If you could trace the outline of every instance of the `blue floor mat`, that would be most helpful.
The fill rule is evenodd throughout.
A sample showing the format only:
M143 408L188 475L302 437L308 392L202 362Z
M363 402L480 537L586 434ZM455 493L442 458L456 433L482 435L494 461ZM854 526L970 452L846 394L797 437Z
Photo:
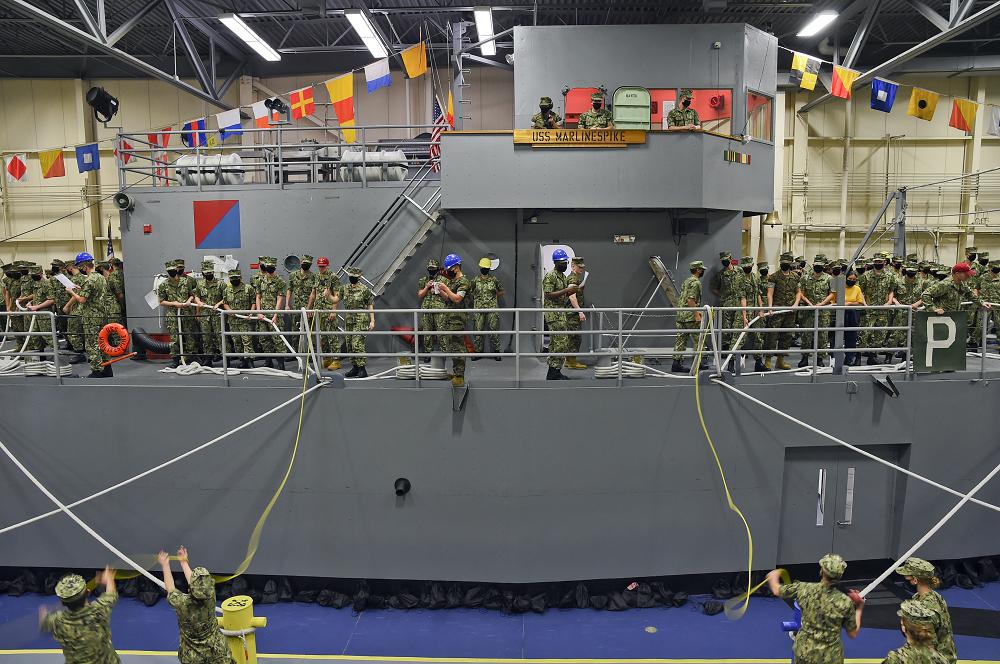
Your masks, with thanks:
M257 607L256 614L268 616L268 626L258 633L258 648L261 653L431 657L569 659L701 658L706 659L741 658L782 659L790 656L790 640L779 628L780 621L790 619L788 607L778 600L754 598L744 619L732 622L721 615L707 617L693 604L680 608L635 610L620 612L581 610L550 610L543 614L505 616L497 612L473 609L392 611L370 611L355 616L349 609L335 610L312 604L286 603ZM177 648L177 626L173 611L163 600L150 609L133 599L122 599L113 614L112 629L117 649L169 651ZM37 610L40 605L56 606L55 598L27 594L19 598L0 596L0 649L56 648L55 642L37 630ZM845 642L847 658L880 658L904 642L897 630L864 628L857 639ZM960 636L955 639L961 659L997 660L1000 650L999 640ZM1000 592L1000 583L971 591L946 590L949 604L987 608Z

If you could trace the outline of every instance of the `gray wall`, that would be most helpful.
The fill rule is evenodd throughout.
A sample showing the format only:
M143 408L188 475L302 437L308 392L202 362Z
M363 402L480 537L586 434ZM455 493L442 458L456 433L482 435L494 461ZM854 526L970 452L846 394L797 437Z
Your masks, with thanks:
M298 463L264 531L252 573L347 577L527 581L620 577L738 570L746 563L742 528L736 516L727 510L718 474L698 426L692 386L666 386L644 380L618 390L610 384L587 388L472 389L464 412L453 413L450 390L392 386L322 390L308 401ZM149 387L100 386L100 401L116 408L94 407L94 388L37 386L27 391L21 381L4 381L0 393L7 412L0 426L0 437L62 500L71 501L185 451L296 393L294 388ZM130 555L148 554L183 542L216 572L231 571L242 558L253 525L284 472L295 431L296 409L289 408L210 450L78 509L80 516ZM747 388L757 397L805 417L811 424L858 444L902 445L909 468L964 491L1000 461L1000 451L983 435L1000 427L995 384L971 384L967 381L923 380L901 385L902 397L892 401L863 381L856 396L848 394L843 383L754 385ZM755 567L808 561L777 559L779 518L786 449L830 443L709 384L701 391L704 411L736 500L750 520L755 542ZM96 567L111 562L106 552L61 515L3 536L0 565ZM932 559L996 554L1000 548L995 514L970 504L918 553ZM955 503L955 498L912 480L900 481L899 500L889 508L900 534L889 553L904 551ZM0 523L10 524L51 507L9 462L0 463ZM392 493L394 479L404 476L413 482L412 494L400 502ZM1000 484L994 482L983 491L982 498L1000 503ZM880 541L856 555L875 558L886 555ZM784 536L816 537L816 529L809 524ZM60 418L37 418L58 401ZM66 421L81 435L65 437Z
M769 212L773 206L774 157L772 145L754 141L746 144L706 134L649 132L646 143L625 148L534 148L524 145L514 146L511 134L444 134L442 147L444 206L450 208L530 207L584 209L633 208L711 208L752 213ZM742 165L723 160L725 150L735 150L751 156L751 165Z

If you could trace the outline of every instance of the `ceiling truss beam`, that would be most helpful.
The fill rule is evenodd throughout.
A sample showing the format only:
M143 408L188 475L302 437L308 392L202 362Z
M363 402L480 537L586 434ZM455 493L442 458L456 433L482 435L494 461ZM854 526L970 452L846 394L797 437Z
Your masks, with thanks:
M921 0L908 0L909 4L919 13L931 23L940 31L946 30L949 26L949 21L943 17L937 12Z
M192 39L182 18L178 13L174 0L164 0L188 59L194 70L203 90L213 98L218 99L215 87L215 82L210 76Z
M97 21L83 0L74 0L74 3L80 16L91 35L103 42L106 38Z
M128 34L154 9L160 4L161 0L150 0L145 5L141 7L137 13L123 23L108 36L107 43L109 46L113 46L124 37Z
M867 7L855 34L853 38L843 62L843 66L847 68L853 67L868 38L874 20L877 15L881 5L881 0L871 0Z

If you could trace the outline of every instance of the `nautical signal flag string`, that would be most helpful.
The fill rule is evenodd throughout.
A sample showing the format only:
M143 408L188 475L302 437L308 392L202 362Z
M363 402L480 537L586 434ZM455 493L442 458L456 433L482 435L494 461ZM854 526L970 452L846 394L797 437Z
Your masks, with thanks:
M355 126L354 102L353 98L354 92L353 71L335 78L325 81L326 86L338 123L342 129L342 134L345 141L352 143L356 141L356 131L351 128ZM369 91L371 85L369 81Z

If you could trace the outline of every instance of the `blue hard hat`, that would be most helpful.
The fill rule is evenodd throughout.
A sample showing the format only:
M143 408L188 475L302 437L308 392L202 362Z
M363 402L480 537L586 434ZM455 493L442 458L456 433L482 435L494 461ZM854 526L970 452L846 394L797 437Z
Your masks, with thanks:
M83 252L78 254L75 260L75 264L79 264L85 262L94 260L93 256L87 252Z
M462 260L460 256L457 254L452 253L447 255L444 260L443 265L445 269L449 269L458 264L461 264Z
M568 255L566 251L562 249L557 249L552 253L552 258L553 262L568 261L569 259Z

